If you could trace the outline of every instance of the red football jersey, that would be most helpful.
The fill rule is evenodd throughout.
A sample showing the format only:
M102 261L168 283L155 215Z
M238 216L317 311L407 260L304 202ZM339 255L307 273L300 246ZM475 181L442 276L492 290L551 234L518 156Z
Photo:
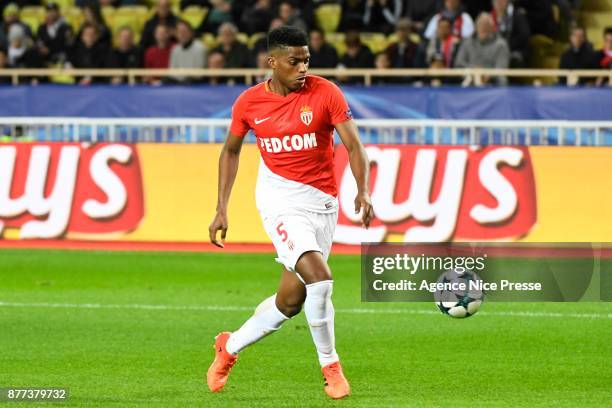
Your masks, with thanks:
M324 196L336 198L337 194L337 186L334 174L333 161L333 132L336 124L352 119L349 107L340 89L333 83L321 77L308 75L302 88L283 97L271 91L269 87L269 80L252 87L242 93L233 106L230 133L243 137L251 128L256 136L263 162L258 183L258 190L266 189L268 193L277 192L277 199L292 199L287 195L294 191L295 202L315 206L326 200ZM313 188L325 194L323 196L317 192L305 193ZM269 176L262 182L262 172ZM329 202L324 205L329 208Z

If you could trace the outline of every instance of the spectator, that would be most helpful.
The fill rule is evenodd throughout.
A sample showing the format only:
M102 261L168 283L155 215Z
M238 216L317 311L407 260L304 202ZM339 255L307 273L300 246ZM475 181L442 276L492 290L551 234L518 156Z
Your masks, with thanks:
M407 80L403 77L397 76L375 75L372 78L372 84L376 85L395 84L405 83ZM389 57L388 53L383 51L376 54L375 59L375 70L387 70L393 68L392 61Z
M19 7L14 3L10 3L4 8L3 15L3 19L0 23L0 49L7 49L9 44L8 37L9 30L12 25L17 24L21 26L24 30L27 37L33 38L32 33L29 27L24 23L19 20Z
M310 54L310 68L335 68L338 63L338 57L336 49L332 46L326 43L324 33L317 29L310 30L310 42L309 46Z
M256 0L255 4L245 9L241 17L241 21L245 31L250 35L259 32L265 32L268 28L273 18L272 5L271 0Z
M456 78L452 77L444 77L430 76L427 80L430 86L434 87L438 87L444 84L455 84L459 82ZM444 56L438 53L433 55L429 63L429 69L446 69L445 63Z
M225 56L223 53L215 49L213 49L209 55L207 63L209 69L221 69L225 68L226 63ZM228 83L227 77L221 77L211 76L207 78L210 85L216 85ZM235 80L230 79L231 84L233 84Z
M436 37L428 43L426 53L426 62L428 67L433 68L451 68L455 65L455 61L460 45L460 40L452 34L452 21L446 18L439 18Z
M369 48L361 42L359 31L351 30L345 33L346 52L340 61L339 68L374 68L374 56ZM351 78L346 76L340 76L338 79L343 82L350 83L357 83L361 80L355 77Z
M405 5L405 11L403 12L403 16L411 20L414 28L418 33L422 33L425 29L426 25L430 18L436 14L439 8L440 0L406 0Z
M283 21L284 25L293 26L298 28L305 32L308 32L308 27L306 23L300 14L300 10L295 7L291 1L283 1L279 4L278 13L278 17Z
M118 47L110 51L107 65L108 68L132 69L140 68L143 66L141 49L134 43L134 36L130 27L122 27L118 34ZM125 82L126 78L120 76L112 78L112 84L120 84Z
M529 50L529 44L530 30L526 15L524 10L520 8L515 8L510 0L492 0L493 8L491 12L494 22L495 29L501 37L505 39L510 49L510 67L515 68L526 67Z
M7 52L8 66L12 68L43 68L43 63L42 58L30 38L26 34L26 32L22 26L18 24L13 24L9 30L8 38L9 44Z
M604 30L604 44L602 49L595 54L595 60L599 68L608 70L612 68L612 26L608 27Z
M97 26L90 23L85 23L81 30L81 35L70 55L69 61L71 66L78 69L87 69L104 68L106 63L105 58L108 54L108 50L103 44L98 41L99 37ZM95 82L104 82L106 78L100 77L96 77L86 76L81 78L77 78L77 82L81 85L89 85Z
M539 0L535 1L531 0L515 0L515 6L518 7L523 8L526 12L531 34L541 34L549 37L553 37L557 31L558 28L554 18L553 7L553 0Z
M398 40L389 45L385 51L389 58L391 67L394 68L411 68L415 67L415 60L418 48L417 44L411 41L410 36L412 25L409 19L405 18L402 18L397 21L395 32Z
M93 0L88 0L83 7L82 10L85 20L77 35L77 42L79 42L81 37L82 31L85 24L90 24L95 25L98 33L98 44L102 45L107 48L112 47L112 35L101 13L101 10L99 4Z
M223 23L219 28L218 36L219 44L213 51L221 52L224 56L226 68L246 68L250 66L250 53L247 47L236 39L237 27L232 23Z
M156 34L156 27L161 24L165 26L168 30L169 40L173 35L173 30L176 25L178 19L176 15L172 12L170 0L158 0L156 11L153 17L146 22L141 35L140 47L145 50L154 45L156 42L155 32Z
M466 68L508 68L509 64L509 48L505 41L494 32L494 24L492 16L488 13L481 13L476 22L476 36L466 40L461 44L456 60L455 67ZM507 83L506 77L498 77L494 80L501 86ZM483 83L488 83L491 78L483 78Z
M206 61L206 48L200 41L194 38L194 34L191 25L185 21L179 21L176 27L176 31L178 42L173 48L170 55L170 68L204 68ZM198 81L200 78L192 77L187 77L177 76L172 78L177 82L184 83Z
M391 61L389 58L388 54L385 52L380 52L375 55L375 68L379 70L385 70L390 69L392 68Z
M351 30L346 33L345 37L346 53L341 59L340 64L347 68L374 68L374 57L370 49L365 45L361 41L359 32L355 30Z
M211 7L206 17L197 30L198 34L206 32L209 33L217 33L220 26L224 23L233 21L232 12L232 7L230 2L226 0L210 0Z
M365 1L361 0L342 0L341 5L342 12L341 19L339 27L339 31L344 32L352 30L359 30L364 28L363 21L363 17L365 13Z
M610 71L612 68L612 27L607 27L604 31L604 44L602 49L595 54L595 63L598 68ZM609 80L609 75L604 77L600 77L597 81L597 85L601 85Z
M474 32L474 24L472 19L467 13L463 11L460 0L444 0L444 7L442 11L432 17L428 24L424 34L425 37L430 40L434 38L435 36L438 20L442 17L448 18L453 24L453 35L454 35L460 38L466 38L471 37Z
M365 27L371 27L370 31L382 32L388 34L392 32L402 12L402 0L366 0L365 10L363 16L363 22Z
M62 63L66 61L73 42L73 31L69 24L66 23L60 12L58 5L50 1L46 6L45 23L39 27L37 34L37 43L39 50L46 62L53 63Z
M387 70L391 68L391 60L386 52L378 52L375 57L375 68L378 72L378 70ZM380 75L376 75L372 77L372 85L382 85L390 83L397 79L396 77L392 77Z
M595 60L595 54L591 43L587 41L585 29L579 26L575 26L571 31L570 38L570 47L561 55L559 68L572 70L581 69L593 69L597 68ZM592 78L581 77L579 80L580 85L592 82ZM566 84L566 78L562 77L559 82L562 84Z
M148 69L165 69L169 67L170 55L173 45L170 36L170 30L167 25L160 24L155 29L155 36L156 44L148 48L145 52L144 63L144 67ZM144 80L149 83L157 85L162 82L156 77L149 77Z

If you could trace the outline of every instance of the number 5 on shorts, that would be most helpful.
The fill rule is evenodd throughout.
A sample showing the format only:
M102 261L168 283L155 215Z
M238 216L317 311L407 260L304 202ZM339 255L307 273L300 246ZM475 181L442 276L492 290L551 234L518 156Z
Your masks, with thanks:
M282 242L285 242L288 238L288 234L286 230L282 228L284 227L284 225L282 221L281 223L279 223L276 229L276 230L280 237L282 237Z

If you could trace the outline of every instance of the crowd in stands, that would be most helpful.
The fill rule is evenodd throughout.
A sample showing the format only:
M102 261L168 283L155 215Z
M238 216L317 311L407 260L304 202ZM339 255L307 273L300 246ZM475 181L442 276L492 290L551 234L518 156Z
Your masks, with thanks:
M62 7L68 2L81 8L82 21L77 28L66 20L59 2L52 0L14 0L0 5L0 69L11 68L71 67L78 68L267 68L266 39L261 33L282 25L294 25L310 34L311 68L467 68L517 68L529 66L531 36L537 34L552 37L567 34L570 43L560 59L559 67L567 69L612 69L612 28L605 29L603 49L597 50L587 41L585 29L575 22L577 0L309 0L305 1L273 0L63 0ZM102 12L105 7L135 6L151 6L151 12L139 33L129 25L116 28L108 25ZM343 34L342 41L328 42L329 33L316 17L318 7L339 3L342 9L337 28ZM202 82L219 83L240 81L240 78L198 78L178 76L163 78L152 76L143 79L149 84ZM20 10L30 6L44 6L44 20L36 30L20 19ZM207 8L205 18L195 24L181 18L181 11L194 7ZM419 78L390 77L380 76L373 79L377 83L409 83ZM110 81L102 77L82 77L75 80L82 85ZM446 77L431 80L440 83L458 83L458 78ZM500 76L484 80L496 84L507 84L507 79ZM383 47L371 47L372 42L382 37L385 42ZM115 77L110 80L115 85L125 82L127 78ZM359 82L357 78L344 77L340 81ZM214 36L214 43L203 41L204 36ZM28 78L32 82L48 80L44 78ZM0 77L0 81L7 82L8 77ZM555 8L560 16L553 16Z

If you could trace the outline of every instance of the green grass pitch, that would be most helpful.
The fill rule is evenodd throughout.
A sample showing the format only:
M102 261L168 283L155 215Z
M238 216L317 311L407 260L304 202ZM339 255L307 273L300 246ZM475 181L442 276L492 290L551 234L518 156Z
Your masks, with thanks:
M360 299L359 257L332 255L330 263L334 272L337 347L353 392L347 400L331 401L326 397L316 355L303 313L285 324L280 331L241 353L224 392L211 395L202 378L213 356L212 339L219 331L237 329L261 300L275 292L280 269L270 255L23 250L1 250L0 261L0 387L69 387L70 398L60 406L165 407L516 407L609 407L612 400L612 303L485 303L477 316L458 321L440 314L432 303L361 304ZM35 403L11 403L6 406L33 407Z

